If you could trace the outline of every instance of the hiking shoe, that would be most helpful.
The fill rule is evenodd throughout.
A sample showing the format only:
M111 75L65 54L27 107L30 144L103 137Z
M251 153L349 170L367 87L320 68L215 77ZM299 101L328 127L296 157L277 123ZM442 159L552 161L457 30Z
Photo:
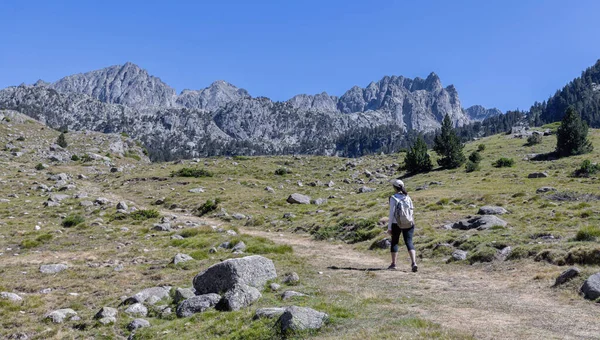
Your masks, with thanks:
M396 269L396 265L394 264L392 264L386 269L391 270L395 270Z
M418 267L417 264L412 264L412 272L416 272L418 271Z

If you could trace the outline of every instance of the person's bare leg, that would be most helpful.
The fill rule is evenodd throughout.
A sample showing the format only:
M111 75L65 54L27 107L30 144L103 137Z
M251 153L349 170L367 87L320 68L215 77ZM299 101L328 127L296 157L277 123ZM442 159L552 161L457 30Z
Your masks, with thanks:
M396 265L397 257L398 253L396 252L391 252L392 264L393 265L395 266Z
M410 249L409 254L411 260L411 264L416 264L416 252L415 250L411 250Z

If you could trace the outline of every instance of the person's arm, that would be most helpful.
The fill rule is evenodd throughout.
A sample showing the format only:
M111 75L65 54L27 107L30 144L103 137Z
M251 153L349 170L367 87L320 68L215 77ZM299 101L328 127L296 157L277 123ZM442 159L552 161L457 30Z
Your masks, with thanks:
M389 211L388 228L388 233L391 233L392 227L392 220L394 216L395 211L395 204L392 204L393 198L394 197L390 197L389 205L390 207Z

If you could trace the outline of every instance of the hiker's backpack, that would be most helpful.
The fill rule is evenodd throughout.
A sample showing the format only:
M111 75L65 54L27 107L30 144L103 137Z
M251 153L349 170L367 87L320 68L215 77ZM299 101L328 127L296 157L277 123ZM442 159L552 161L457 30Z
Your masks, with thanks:
M413 210L411 209L411 205L407 195L401 199L397 199L399 198L392 196L396 202L395 213L395 218L398 225L401 229L408 229L412 227L414 222L413 215Z

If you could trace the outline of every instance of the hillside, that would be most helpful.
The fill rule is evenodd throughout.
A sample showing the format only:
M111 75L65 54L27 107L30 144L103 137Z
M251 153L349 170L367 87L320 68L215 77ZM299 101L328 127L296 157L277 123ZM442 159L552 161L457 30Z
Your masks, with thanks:
M128 63L65 77L53 83L38 81L33 86L21 85L0 90L0 109L19 111L56 129L83 130L117 133L127 133L144 144L153 160L168 160L217 155L230 155L307 154L353 156L347 146L361 140L364 130L379 131L376 137L387 138L389 130L407 147L409 133L431 132L440 127L441 120L447 113L457 127L501 112L480 107L463 110L457 91L453 85L444 87L436 73L431 73L425 78L407 78L400 76L387 76L364 87L354 86L339 97L323 93L315 95L300 94L284 102L273 101L265 97L253 97L245 90L223 81L216 81L206 88L199 90L186 89L179 94L171 87L135 64ZM400 146L387 144L365 147L364 153L394 152Z
M143 289L160 286L189 287L196 274L225 259L260 254L274 261L281 287L277 292L266 289L254 304L233 312L208 311L180 318L173 315L177 305L168 297L153 305L147 303L149 327L136 330L135 338L278 338L273 319L251 321L257 308L293 305L305 306L329 314L330 320L318 333L303 334L313 338L392 339L401 333L407 338L593 338L598 334L597 305L578 296L578 289L588 276L599 271L597 232L600 204L596 177L578 179L570 175L584 159L600 162L599 149L587 155L542 162L529 161L531 154L553 151L556 137L547 135L537 146L525 146L525 139L499 134L466 145L465 154L485 144L481 170L466 174L463 169L437 171L404 179L416 206L417 229L415 239L420 265L419 274L410 273L403 252L399 271L361 271L328 269L332 266L380 269L388 266L389 250L368 250L385 236L389 179L402 174L397 171L403 154L370 156L354 159L315 156L237 157L215 157L164 163L148 163L141 150L125 136L80 132L67 132L68 145L61 153L63 161L47 161L59 133L15 112L3 112L0 121L0 139L3 143L0 179L0 256L3 264L0 291L18 293L23 302L0 301L1 337L24 335L30 338L128 337L127 325L133 320L119 303ZM446 230L443 226L474 215L485 205L501 206L509 212L500 216L508 225L484 230ZM44 315L60 308L72 308L80 319L57 324L43 321ZM561 287L550 287L568 264L577 264L582 274ZM92 318L103 306L119 308L115 325L102 325ZM308 194L315 204L290 204L285 202L292 193ZM41 274L40 265L66 263L67 269L54 274ZM516 164L510 168L494 168L491 163L501 157L513 158ZM283 301L279 294L289 289L309 295ZM241 240L247 245L242 255L220 245L226 242L236 246ZM284 273L294 271L300 276L297 283L283 284ZM191 255L192 260L175 265L170 261L179 253ZM448 261L456 249L468 252L464 261ZM208 177L183 177L196 169L208 170ZM600 130L590 130L593 144L600 143ZM527 178L532 172L547 172L548 178ZM557 190L537 193L539 188L549 186ZM111 146L115 143L124 145L123 153ZM71 155L88 156L75 162ZM38 163L47 163L49 167L36 169Z

